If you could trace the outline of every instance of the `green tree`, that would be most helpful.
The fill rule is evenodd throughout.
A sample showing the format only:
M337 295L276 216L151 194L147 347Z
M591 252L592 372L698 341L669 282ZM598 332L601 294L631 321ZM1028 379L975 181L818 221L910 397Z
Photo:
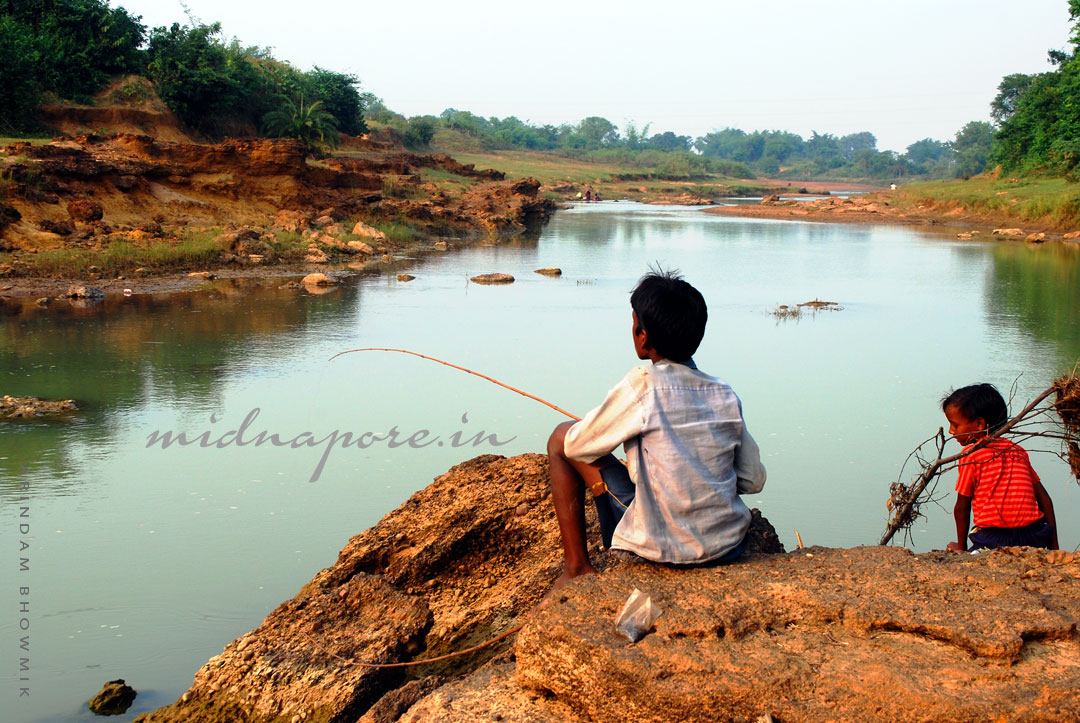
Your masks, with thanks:
M944 143L930 138L926 138L915 142L907 147L906 152L907 157L910 162L916 164L922 164L930 162L935 162L949 155L950 147L948 143Z
M323 101L323 108L335 118L338 130L351 135L360 135L367 131L363 113L363 102L358 87L358 77L317 67L303 75L304 83L308 96Z
M863 151L876 151L876 137L871 133L866 131L843 136L838 141L838 145L841 153L846 161L850 162L854 160L857 154Z
M435 118L431 116L417 116L409 119L406 126L403 136L403 140L406 146L413 148L426 148L430 143L434 136L437 126L437 122Z
M42 94L52 92L63 98L85 101L102 87L111 75L138 71L144 63L144 55L140 47L145 37L145 27L123 8L111 9L103 0L0 0L0 126L9 130L28 129L37 125L36 110Z
M618 129L613 123L602 117L593 116L583 119L577 126L575 130L578 135L585 139L586 145L591 148L596 148L613 145L618 141Z
M632 121L627 121L624 132L624 145L631 150L639 150L646 147L649 129L652 123L647 123L644 127L640 128Z
M148 72L160 96L178 116L191 127L211 135L220 135L222 131L222 118L240 113L247 107L248 95L236 74L235 58L230 58L225 45L219 38L221 31L220 23L190 27L174 23L170 28L158 27L151 31L148 48Z
M991 103L991 117L999 124L1003 124L1009 120L1015 112L1020 98L1033 82L1034 76L1026 74L1012 74L1004 77L998 87L998 94Z
M111 9L104 0L0 0L0 17L10 18L27 29L35 47L38 66L34 74L38 88L54 92L64 98L85 99L94 93L114 74L137 72L144 61L140 45L144 42L146 30L138 16L132 16L122 8Z
M274 136L292 138L300 141L310 153L320 153L337 145L339 139L335 118L323 105L323 100L306 101L302 93L297 99L281 98L281 107L266 114L263 120L267 133Z
M691 146L692 140L689 136L678 135L671 131L667 131L660 134L655 134L648 139L647 144L648 147L667 152L684 151L689 151Z
M806 157L813 162L822 170L827 170L837 168L843 165L844 161L843 153L840 147L839 140L831 134L819 134L813 130L811 136L806 142L805 147Z
M993 127L989 122L981 121L972 121L965 125L957 134L952 144L953 154L957 177L968 177L979 173L986 169L994 139L994 132Z
M9 133L32 128L36 123L35 113L40 99L40 87L37 71L40 66L38 51L28 27L9 16L0 17L0 130Z
M1080 57L1076 54L1080 43L1080 0L1070 0L1068 5L1072 26L1070 39L1074 46L1072 52L1050 51L1050 62L1056 66L1055 70L1031 76L1016 74L1003 79L991 110L1001 124L996 137L992 159L1007 169L1021 168L1042 169L1071 176L1080 161Z
M729 127L719 131L714 131L695 140L694 147L706 157L732 160L736 160L736 156L741 156L745 155L743 151L747 135L743 130Z
M764 150L765 157L775 158L779 163L783 163L789 158L798 156L802 154L804 143L803 139L799 135L784 131L772 131L767 133L767 138Z

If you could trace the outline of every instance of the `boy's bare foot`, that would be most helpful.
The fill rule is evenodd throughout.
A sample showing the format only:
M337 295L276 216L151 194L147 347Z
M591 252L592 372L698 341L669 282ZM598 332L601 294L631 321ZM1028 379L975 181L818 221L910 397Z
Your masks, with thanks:
M549 604L555 593L565 586L572 579L583 575L592 574L597 574L598 570L590 563L583 567L573 571L564 568L563 572L543 598L538 604L527 613L526 617L531 617Z

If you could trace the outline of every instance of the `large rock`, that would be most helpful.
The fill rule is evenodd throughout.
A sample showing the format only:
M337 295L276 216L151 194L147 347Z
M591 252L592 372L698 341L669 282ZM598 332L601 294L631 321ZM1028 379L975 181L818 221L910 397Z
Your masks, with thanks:
M33 418L48 415L61 414L78 410L74 400L44 400L34 397L15 397L4 395L0 399L0 418Z
M70 286L63 296L74 299L86 299L97 300L104 299L105 295L104 291L95 287L86 286L77 284Z
M379 243L384 243L388 240L385 233L359 220L354 226L351 233L358 236L366 238L370 238Z
M333 588L304 592L275 609L257 629L233 642L198 671L191 688L174 704L135 719L141 723L161 723L181 721L239 721L253 723L308 720L352 722L386 692L398 685L404 676L400 669L381 669L348 664L349 659L386 664L403 659L421 648L423 636L431 623L431 614L421 598L404 594L377 576L359 573Z
M475 276L470 279L473 283L482 284L507 284L512 283L516 280L512 275L504 273L487 273Z
M307 720L354 721L382 695L401 683L403 670L380 671L346 664L342 658L374 663L408 659L425 649L428 657L478 644L512 627L540 598L558 575L561 556L557 528L548 497L546 456L533 454L508 459L489 454L456 466L381 520L376 526L350 539L334 565L318 573L296 596L273 612L259 628L233 642L199 671L190 690L177 702L140 719L144 723L235 720L249 723L283 720L306 713ZM424 667L424 675L467 672L511 645L509 640L480 654ZM595 537L595 516L590 512L590 523Z
M106 716L117 715L125 713L137 697L137 692L131 687L126 684L124 679L117 679L106 683L100 692L89 701L88 706L94 714Z
M67 206L67 211L70 217L75 221L85 223L102 220L103 216L103 209L101 205L95 201L88 199L78 199L70 202Z
M572 708L576 721L716 721L772 715L781 721L1070 720L1080 719L1080 641L1076 633L1080 617L1080 566L1075 555L1033 550L1003 551L976 556L948 553L914 555L901 548L872 547L848 549L809 548L783 556L752 556L732 566L683 572L650 566L625 566L575 580L518 635L515 682ZM635 645L615 633L612 620L633 588L650 593L663 612L652 633Z

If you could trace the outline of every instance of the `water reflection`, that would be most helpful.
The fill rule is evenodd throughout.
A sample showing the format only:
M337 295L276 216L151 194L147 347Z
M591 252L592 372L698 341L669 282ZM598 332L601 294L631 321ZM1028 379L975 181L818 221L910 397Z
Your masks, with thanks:
M41 474L46 483L60 487L77 478L69 446L107 448L115 434L115 421L126 412L155 402L160 407L209 407L219 398L229 375L270 356L277 358L295 353L305 345L305 331L336 328L347 323L360 309L360 285L338 286L332 294L314 295L292 288L282 288L282 281L218 280L202 292L111 297L92 307L82 308L59 302L47 310L28 304L8 306L9 312L0 323L0 369L6 370L5 395L76 399L81 411L64 421L39 420L28 423L6 420L0 422L0 468L4 481L0 495L14 490L13 474L23 466Z
M997 323L1017 328L1033 338L1050 341L1056 345L1066 364L1080 360L1080 246L1073 244L1053 244L1033 245L1014 243L994 245L991 254L993 264L985 295L985 301L990 317Z

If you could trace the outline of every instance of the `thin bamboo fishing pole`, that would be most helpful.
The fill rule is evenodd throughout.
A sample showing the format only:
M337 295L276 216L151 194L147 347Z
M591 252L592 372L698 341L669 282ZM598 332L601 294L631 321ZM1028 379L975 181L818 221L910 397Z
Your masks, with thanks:
M353 349L340 352L330 357L328 361L332 361L342 355L356 352L369 351L380 351L402 353L433 361L458 370L480 377L497 385L539 402L563 414L576 421L580 422L581 418L541 398L476 371L427 355L404 349L371 347Z
M339 356L350 353L366 351L382 351L406 354L433 361L446 366L480 377L497 385L539 402L567 416L576 421L580 422L581 418L541 398L488 376L465 367L454 364L441 359L409 350L393 348L369 347L371 348L359 348L340 352L330 357L328 361L332 361ZM594 496L606 493L624 510L628 509L628 505L611 492L603 482L597 484L603 485L603 489L598 493L594 492Z
M346 350L333 355L328 361L332 361L341 355L364 351L382 351L408 354L435 362L479 377L541 403L577 421L581 418L541 398L476 371L430 356L404 349L374 347ZM496 643L520 631L525 625L521 624L488 641L469 648L433 658L421 660L386 664L367 663L344 658L324 649L324 651L348 664L377 669L419 666L466 655ZM621 505L627 507L613 494L605 486L605 490Z

